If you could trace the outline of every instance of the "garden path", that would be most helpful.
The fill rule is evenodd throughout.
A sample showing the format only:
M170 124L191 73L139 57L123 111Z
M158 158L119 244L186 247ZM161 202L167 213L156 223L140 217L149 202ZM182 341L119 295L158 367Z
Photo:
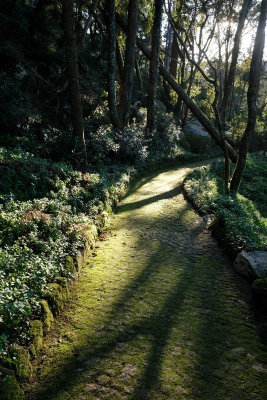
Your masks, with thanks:
M197 163L152 175L136 184L127 197L122 201L107 233L102 235L95 251L72 290L71 302L56 322L53 330L47 337L45 351L36 362L37 376L27 393L27 400L98 400L102 399L117 400L234 400L266 400L266 348L260 339L249 301L250 291L248 284L233 272L230 262L206 228L206 220L199 216L184 199L181 185L186 174L195 167Z

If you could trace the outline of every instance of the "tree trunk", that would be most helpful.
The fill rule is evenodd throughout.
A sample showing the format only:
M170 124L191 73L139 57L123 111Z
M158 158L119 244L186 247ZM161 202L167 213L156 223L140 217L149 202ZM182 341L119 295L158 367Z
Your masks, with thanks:
M159 66L159 71L164 80L168 83L177 94L180 95L185 104L210 134L215 141L218 146L222 147L223 145L221 141L219 132L210 121L207 117L192 100L175 80L161 63ZM148 59L152 56L149 50L140 38L137 37L136 40L137 45L139 48ZM227 143L226 144L229 154L230 159L234 162L236 162L237 158L236 154L233 148ZM123 30L126 30L127 23L124 18L118 14L116 14L117 20Z
M116 49L116 28L115 23L116 25L115 18L115 0L106 0L106 5L108 12L108 22L107 26L108 34L108 99L110 119L112 124L115 128L119 128L120 124L119 116L118 114L116 102L115 77L115 71Z
M249 141L255 130L257 111L257 105L256 103L258 95L261 72L262 72L262 63L265 38L265 30L267 15L267 0L262 0L259 21L256 35L250 69L249 80L249 85L247 94L248 112L248 120L246 128L241 140L239 150L238 159L235 168L230 188L232 192L237 192L239 188L246 161Z
M81 99L79 82L78 63L76 40L74 28L74 5L73 0L62 0L62 12L64 35L66 64L69 92L69 96L73 134L76 142L75 149L77 159L80 159L87 164L86 145L84 134L82 111Z
M142 81L141 73L140 72L138 60L137 56L136 55L135 62L135 67L136 75L138 82L140 91L142 91L143 86Z
M164 60L164 65L167 70L169 69L171 48L172 38L172 28L170 23L168 22L167 26L166 35L165 55Z
M222 123L224 126L226 115L226 108L227 108L233 87L235 79L236 70L237 62L239 51L240 46L241 36L245 21L252 4L252 0L244 0L240 13L239 18L237 29L235 34L233 50L232 51L232 58L229 70L229 72L224 85L224 90L222 102L220 108L220 112Z
M173 37L171 51L171 55L170 66L169 71L175 80L176 79L177 73L178 58L179 52L177 35L175 31L173 34Z
M130 111L132 90L134 73L135 59L135 53L136 39L137 27L138 5L138 0L129 0L128 11L127 36L126 42L125 63L124 67L123 92L122 116L124 125L127 125L130 115Z
M151 52L149 73L148 96L147 119L147 123L146 130L151 133L153 131L155 123L155 100L158 77L159 56L160 50L161 28L162 13L163 5L163 0L155 0L155 13L153 25L152 36L152 41Z
M180 85L183 90L184 90L185 86L185 81L184 83L185 77L185 55L184 51L179 49L180 51L181 68L180 69ZM183 102L181 96L178 96L177 102L175 107L174 110L174 111L177 115L179 122L181 122L182 118L182 106Z

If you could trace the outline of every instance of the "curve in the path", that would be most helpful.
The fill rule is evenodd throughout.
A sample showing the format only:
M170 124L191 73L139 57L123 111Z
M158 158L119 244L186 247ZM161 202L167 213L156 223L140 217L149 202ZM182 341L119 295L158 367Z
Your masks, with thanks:
M102 400L162 400L167 399L218 400L262 400L266 398L266 349L260 340L249 305L244 299L244 294L249 295L249 286L232 272L230 263L207 230L205 222L184 200L181 188L183 178L196 164L163 172L148 179L123 200L111 223L110 233L103 235L97 246L96 252L89 261L73 291L71 303L48 337L46 350L37 362L38 379L32 384L27 394L28 400Z

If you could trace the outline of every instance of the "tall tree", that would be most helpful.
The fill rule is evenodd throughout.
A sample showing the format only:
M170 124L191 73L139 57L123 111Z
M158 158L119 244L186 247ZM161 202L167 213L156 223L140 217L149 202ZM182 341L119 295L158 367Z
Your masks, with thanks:
M256 34L249 75L249 85L247 94L248 114L248 120L246 129L241 139L237 161L231 182L230 189L233 192L237 192L239 188L244 168L245 167L249 141L253 134L255 129L257 113L257 98L259 90L260 77L262 72L262 67L263 53L265 41L265 31L267 15L267 0L262 0L259 21Z
M160 49L161 30L161 26L163 6L163 0L155 0L154 6L155 8L154 13L154 17L152 33L152 41L151 52L149 73L148 96L147 119L147 124L146 128L147 132L152 132L154 128L155 122L155 116L154 118L155 110L155 99L158 76L159 57Z
M178 95L180 95L183 101L189 109L207 130L215 141L218 146L223 147L223 144L221 140L220 134L214 126L210 120L201 110L197 105L186 93L179 84L166 69L161 63L159 66L159 71L162 77L171 87ZM138 36L136 40L137 45L144 55L150 60L151 55L150 51L144 43ZM234 162L236 162L237 157L235 152L233 148L227 143L226 144L229 154L230 159ZM122 29L126 31L127 24L125 20L121 15L117 14L117 20Z
M108 39L108 97L110 120L114 127L117 128L120 126L120 122L116 102L115 79L115 71L116 49L116 28L115 23L116 25L115 16L115 0L106 0L106 7L108 11L107 21Z
M79 81L77 49L76 42L76 37L74 27L74 4L73 0L62 0L62 12L65 47L65 52L69 92L69 96L73 134L75 141L75 146L76 158L83 161L87 164L87 156L83 122L81 98Z
M232 57L230 66L229 71L224 84L224 89L223 98L220 107L220 113L223 125L225 121L226 111L229 104L234 83L235 79L236 69L239 51L241 39L242 31L244 27L245 21L248 15L248 13L252 5L252 0L244 0L240 13L239 17L238 24L234 39L234 45L232 51Z
M129 0L128 11L127 36L126 41L125 62L124 66L123 87L123 91L122 114L123 124L127 125L130 115L131 99L134 74L135 60L136 35L137 31L138 2L139 0Z

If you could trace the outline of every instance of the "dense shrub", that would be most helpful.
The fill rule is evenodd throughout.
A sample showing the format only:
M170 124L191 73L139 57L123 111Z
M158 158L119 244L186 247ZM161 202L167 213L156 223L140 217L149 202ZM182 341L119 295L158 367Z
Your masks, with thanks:
M240 194L235 197L228 196L224 194L223 183L223 162L217 161L213 162L210 166L197 169L187 176L184 184L186 192L189 197L196 205L202 213L215 213L216 221L221 227L221 231L223 234L225 243L230 246L231 250L235 253L243 249L253 250L254 249L267 249L267 223L264 212L260 213L260 211L266 211L266 199L263 194L266 189L264 163L266 166L266 159L258 155L256 156L249 156L248 163L244 173ZM253 185L258 190L252 190Z
M84 173L74 170L69 164L57 163L35 157L18 149L13 151L9 151L1 148L0 153L0 310L0 353L9 341L19 337L21 342L27 342L27 331L29 320L36 317L40 312L38 300L42 297L48 283L57 281L58 277L71 277L64 265L66 254L75 255L84 245L82 233L82 229L93 224L101 211L110 208L109 195L119 193L136 171L133 167L125 166L104 167L96 171Z

